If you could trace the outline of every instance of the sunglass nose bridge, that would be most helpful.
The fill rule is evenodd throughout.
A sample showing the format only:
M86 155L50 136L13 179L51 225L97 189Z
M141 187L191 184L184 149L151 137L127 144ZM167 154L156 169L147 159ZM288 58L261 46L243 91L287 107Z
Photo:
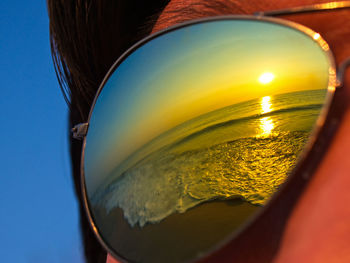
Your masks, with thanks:
M350 66L350 57L349 57L339 65L337 73L337 87L342 87L344 84L345 72L348 66Z

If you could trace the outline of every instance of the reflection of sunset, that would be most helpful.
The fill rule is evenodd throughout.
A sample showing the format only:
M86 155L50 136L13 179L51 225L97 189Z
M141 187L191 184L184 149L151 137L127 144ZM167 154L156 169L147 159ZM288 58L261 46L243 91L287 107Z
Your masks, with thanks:
M293 29L276 24L242 20L227 21L226 20L198 24L172 31L164 37L162 35L146 43L130 54L116 69L108 79L97 101L91 116L85 163L89 180L96 177L87 187L92 192L113 169L140 148L167 131L202 115L237 104L255 100L253 115L270 113L278 107L274 103L274 95L306 90L326 88L328 81L329 62L322 49L317 46L312 38ZM254 125L254 135L257 128L259 134L270 134L274 128L279 127L275 117L263 116Z
M261 131L260 136L265 136L270 135L274 127L274 125L273 120L269 117L265 117L260 119L260 129Z
M271 102L271 98L270 96L266 96L261 99L261 112L262 114L267 113L272 111L271 104L272 106Z

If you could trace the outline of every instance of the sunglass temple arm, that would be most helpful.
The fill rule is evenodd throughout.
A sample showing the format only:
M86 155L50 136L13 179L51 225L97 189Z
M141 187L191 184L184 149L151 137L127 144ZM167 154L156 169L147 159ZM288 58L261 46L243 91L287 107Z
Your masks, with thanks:
M324 11L330 11L336 9L343 9L350 8L350 1L336 1L338 2L333 2L318 4L310 5L299 7L269 11L258 12L254 13L254 15L259 16L275 16L292 14L303 13L317 12Z

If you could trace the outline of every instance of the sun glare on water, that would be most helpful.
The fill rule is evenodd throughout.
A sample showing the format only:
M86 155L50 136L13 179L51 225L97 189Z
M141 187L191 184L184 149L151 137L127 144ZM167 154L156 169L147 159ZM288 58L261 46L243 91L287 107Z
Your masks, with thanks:
M274 127L275 126L273 121L271 117L267 116L260 119L260 132L259 136L267 136L271 134ZM266 96L261 98L261 114L269 113L270 112L273 110L270 96Z
M261 113L267 113L272 111L271 105L272 106L271 102L271 98L270 96L266 96L261 99Z
M258 81L262 84L267 84L271 82L272 82L275 77L273 73L269 72L264 72L266 73L261 74L259 78L258 77Z

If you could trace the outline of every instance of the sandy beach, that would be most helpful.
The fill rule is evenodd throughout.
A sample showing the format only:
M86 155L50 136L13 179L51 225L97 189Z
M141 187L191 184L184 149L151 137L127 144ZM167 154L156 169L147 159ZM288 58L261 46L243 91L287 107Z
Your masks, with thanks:
M131 227L124 218L122 210L118 208L113 209L107 216L105 209L96 207L94 209L94 215L97 223L103 220L104 224L101 224L100 231L105 241L115 247L118 253L130 261L149 262L181 262L192 259L212 248L231 234L236 230L259 208L239 199L234 200L214 201L203 203L183 213L176 213L169 216L157 224L148 224L141 228L139 226Z

